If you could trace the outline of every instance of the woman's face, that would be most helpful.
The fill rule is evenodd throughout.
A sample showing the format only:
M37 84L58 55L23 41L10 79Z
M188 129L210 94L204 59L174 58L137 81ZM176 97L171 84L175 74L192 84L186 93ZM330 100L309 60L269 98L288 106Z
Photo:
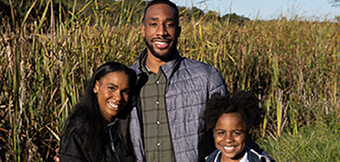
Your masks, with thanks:
M130 88L129 81L129 76L122 72L118 71L116 72L111 72L102 77L101 79L96 81L93 91L93 92L97 94L98 103L100 108L100 110L103 116L107 121L111 122L112 117L116 116L125 106L127 104L129 97Z
M238 113L230 113L226 114L222 114L220 118L218 120L215 126L214 132L215 138L215 147L219 150L220 150L222 154L221 157L221 161L238 161L243 157L246 143L246 136L247 138L246 130L246 126L240 114Z

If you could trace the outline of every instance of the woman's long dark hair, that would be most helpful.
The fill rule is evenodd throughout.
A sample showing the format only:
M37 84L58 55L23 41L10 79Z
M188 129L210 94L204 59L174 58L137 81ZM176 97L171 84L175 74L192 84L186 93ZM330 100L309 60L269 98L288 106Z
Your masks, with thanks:
M96 69L96 70L89 81L85 90L85 94L81 99L74 107L74 111L66 121L66 126L76 127L79 132L84 135L84 141L83 145L92 161L100 161L104 152L105 145L110 144L107 134L106 126L107 122L102 116L100 112L96 94L93 91L96 81L100 80L102 77L111 72L123 72L129 76L129 81L130 89L129 102L117 116L121 120L126 121L127 117L131 110L132 106L132 98L134 86L136 79L135 72L124 65L120 63L116 62L107 62ZM125 124L120 124L118 128L122 134L126 134L128 130L128 122L123 122ZM128 146L129 140L129 136L123 136L122 139L124 143L124 146Z

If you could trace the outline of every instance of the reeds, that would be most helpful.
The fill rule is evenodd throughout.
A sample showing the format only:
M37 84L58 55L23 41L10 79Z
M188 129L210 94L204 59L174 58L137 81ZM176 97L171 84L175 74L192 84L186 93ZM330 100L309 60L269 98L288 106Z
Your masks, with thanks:
M0 90L0 157L6 161L42 161L51 160L54 155L54 149L58 147L58 142L61 132L60 127L70 111L81 95L88 79L96 67L106 61L118 61L130 66L135 62L139 52L145 47L143 40L140 35L140 10L144 7L142 3L137 4L120 1L98 7L97 1L89 1L78 9L76 1L68 11L69 15L60 15L56 18L46 16L51 10L52 1L50 0L41 16L30 20L30 12L34 7L34 3L23 20L2 21L1 28L0 57ZM229 90L243 89L250 90L256 93L262 101L262 105L267 111L266 116L262 129L262 136L277 139L284 133L299 134L300 128L321 122L334 126L336 135L339 130L339 107L340 53L340 39L339 22L315 22L296 19L291 20L279 19L271 21L250 21L240 24L231 23L206 15L197 18L191 15L185 15L183 10L181 19L182 32L177 46L183 56L208 63L215 66L221 73L225 80ZM58 6L61 14L61 5Z

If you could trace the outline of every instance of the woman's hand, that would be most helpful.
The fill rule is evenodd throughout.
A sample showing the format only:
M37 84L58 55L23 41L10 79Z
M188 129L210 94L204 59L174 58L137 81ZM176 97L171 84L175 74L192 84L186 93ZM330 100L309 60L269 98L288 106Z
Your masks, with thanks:
M55 162L59 162L59 148L58 148L55 150L56 154L53 159Z

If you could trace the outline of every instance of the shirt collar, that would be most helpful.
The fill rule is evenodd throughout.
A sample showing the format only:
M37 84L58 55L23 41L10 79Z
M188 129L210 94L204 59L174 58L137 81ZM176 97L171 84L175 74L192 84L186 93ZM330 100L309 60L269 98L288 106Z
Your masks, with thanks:
M169 61L165 64L161 66L159 71L163 71L164 72L166 76L170 76L174 71L176 68L177 70L177 65L179 65L179 62L182 58L179 54L178 50L176 50L174 55L173 59ZM139 56L139 62L140 70L145 73L151 73L151 72L147 66L146 63L147 53L147 49L144 49Z
M249 151L245 150L245 154L244 155L240 160L239 162L249 162L247 156L248 158L248 152ZM218 151L218 152L215 157L214 162L220 162L221 160L221 151Z
M248 151L246 149L244 156L243 155L242 160L241 158L239 162L249 162L247 156L248 158Z

